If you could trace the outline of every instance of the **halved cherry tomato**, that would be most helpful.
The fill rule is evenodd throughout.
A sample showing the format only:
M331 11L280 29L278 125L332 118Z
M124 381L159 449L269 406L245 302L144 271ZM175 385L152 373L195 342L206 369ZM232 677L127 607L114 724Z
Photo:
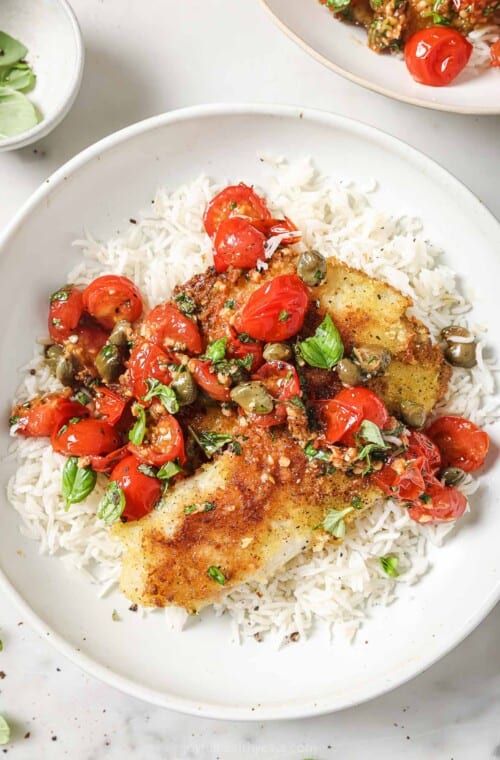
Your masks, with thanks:
M427 503L420 501L410 507L408 511L410 518L419 523L429 525L452 521L456 520L463 515L467 506L467 501L465 496L454 487L444 487L440 485L426 491L431 498L431 502Z
M472 472L480 468L484 463L489 447L489 436L470 420L457 416L445 416L438 419L427 429L426 433L438 447L441 453L443 466L459 467L467 472Z
M253 377L254 380L259 380L264 383L270 394L276 399L281 401L285 401L295 396L301 396L301 391L300 382L294 366L286 362L273 360L265 363Z
M17 434L29 437L41 437L50 436L56 428L58 429L73 417L85 417L89 415L88 409L80 403L69 400L68 396L63 393L52 393L44 396L35 398L25 404L19 404L13 410L11 419L17 424Z
M117 464L130 454L127 444L105 455L90 456L90 465L94 471L102 473L110 473Z
M284 217L284 219L264 219L254 220L252 223L254 227L264 233L268 238L288 233L290 233L280 241L280 246L289 245L298 242L301 237L301 233L292 221L288 217Z
M238 331L248 333L251 337L264 341L284 341L295 335L302 328L309 301L309 291L301 279L296 275L280 275L262 286L252 293L244 306L235 316L234 324Z
M75 330L79 322L83 312L83 296L82 291L72 284L64 286L51 295L48 320L48 328L50 337L57 343L61 343L69 337Z
M265 251L266 236L252 225L249 220L241 217L231 217L221 222L214 239L214 265L217 272L225 272L229 266L245 269L256 267L258 260L264 261L266 256Z
M230 400L230 389L219 382L216 371L215 371L211 362L203 362L193 358L189 363L189 368L197 384L210 396L216 400L223 402Z
M490 62L491 67L500 67L500 40L498 40L492 44L490 50L491 60L491 64Z
M342 437L341 442L351 447L356 445L354 435L358 430L363 420L368 420L372 422L382 429L385 427L389 419L389 415L384 403L376 393L364 387L356 387L352 388L345 388L336 395L334 400L344 406L348 406L361 415L358 423L350 426L345 435Z
M271 216L264 200L255 193L252 188L241 182L239 185L228 186L214 197L208 205L203 218L204 227L209 236L213 238L223 220L236 216L241 216L253 219L265 219Z
M263 428L273 427L284 423L287 419L286 405L280 403L276 404L272 412L265 414L256 414L252 413L246 414L243 413L251 427L255 426Z
M420 30L413 34L406 43L404 48L405 60L408 69L413 78L421 84L433 86L442 86L447 85L454 80L467 64L472 51L472 45L463 35L451 28L442 26L436 26Z
M202 352L203 346L201 336L197 324L187 316L182 313L178 307L169 302L165 302L152 309L145 318L141 327L141 334L150 341L164 348L173 348L174 344L181 344L191 353L198 354Z
M128 372L131 390L137 400L142 401L142 397L149 391L145 381L150 378L154 378L167 386L171 381L171 375L168 369L169 357L164 351L156 345L148 341L143 341L136 344L131 353L128 363Z
M161 498L162 486L158 479L148 475L141 471L141 461L134 456L130 455L125 458L114 467L109 480L115 482L124 493L126 504L122 516L129 520L138 520L150 512Z
M78 421L68 423L54 430L51 436L51 443L54 451L70 456L91 456L107 454L119 448L121 443L118 433L109 423L95 419L82 419Z
M226 348L226 355L228 359L236 359L245 360L248 355L252 355L252 363L249 369L250 372L254 372L262 365L263 359L263 348L262 343L251 341L241 341L238 337L237 333L234 331L229 338Z
M127 403L125 399L117 393L104 386L97 386L95 389L95 409L97 414L112 425L115 425L120 419Z
M94 365L96 356L108 340L108 333L96 325L90 324L80 324L74 332L78 339L76 343L66 342L66 347L76 358L80 364L90 367Z
M435 444L428 436L421 432L412 430L409 435L409 443L407 457L415 459L421 457L423 460L422 470L429 475L434 475L441 465L441 455L439 449Z
M358 430L363 418L362 411L350 405L341 402L334 398L334 399L317 402L317 407L320 418L326 425L325 438L330 443L338 443L350 431ZM355 445L354 438L352 445Z
M139 445L129 444L129 449L136 457L142 461L155 466L160 467L167 462L178 459L181 466L186 461L184 445L184 438L182 430L179 424L174 416L167 413L161 417L157 423L148 429L148 436L149 442Z
M412 502L418 499L426 490L426 484L422 473L423 457L416 460L407 460L405 470L399 474L393 468L390 464L385 464L381 470L372 474L371 478L373 483L383 490L385 494L393 498Z
M116 323L123 320L133 323L141 316L143 308L141 296L134 283L126 277L114 275L105 275L96 279L88 285L83 294L83 302L85 310L101 325L108 330L112 330Z

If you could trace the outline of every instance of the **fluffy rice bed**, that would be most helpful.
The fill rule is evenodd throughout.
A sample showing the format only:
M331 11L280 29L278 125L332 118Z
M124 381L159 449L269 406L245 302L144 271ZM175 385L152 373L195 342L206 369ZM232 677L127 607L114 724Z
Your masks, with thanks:
M436 337L441 327L453 321L466 325L478 339L478 365L472 370L455 369L448 396L440 410L461 414L482 425L497 419L500 413L492 397L495 386L492 361L485 358L480 327L468 318L471 306L457 290L455 274L439 262L440 251L425 239L417 219L393 217L372 207L366 195L377 188L374 180L362 188L338 183L318 173L309 159L292 163L264 157L268 174L264 190L272 211L289 216L304 233L300 247L315 248L391 283L414 299L414 314L425 322ZM292 560L266 584L249 583L232 592L215 610L231 618L238 633L259 638L273 631L279 641L307 635L318 620L352 637L374 605L391 603L397 596L400 585L416 582L429 568L429 542L439 545L454 526L422 527L410 520L405 509L387 500L359 517L341 547L327 543ZM102 243L89 237L75 242L78 261L66 280L82 286L105 272L128 276L138 285L149 308L169 298L172 288L212 263L211 244L200 222L207 202L221 187L204 176L176 190L159 189L151 208L122 235ZM18 438L11 447L19 465L8 486L8 499L22 519L21 533L40 542L40 552L59 556L67 565L81 572L104 594L115 585L120 573L121 548L95 514L107 480L100 475L96 489L85 501L65 511L60 487L65 458L53 452L47 440ZM42 361L43 345L39 345L35 359L25 368L18 392L19 401L60 387ZM400 577L393 579L384 574L378 558L391 554L399 558ZM467 495L476 487L469 476L462 488ZM183 620L174 610L165 610L166 619Z

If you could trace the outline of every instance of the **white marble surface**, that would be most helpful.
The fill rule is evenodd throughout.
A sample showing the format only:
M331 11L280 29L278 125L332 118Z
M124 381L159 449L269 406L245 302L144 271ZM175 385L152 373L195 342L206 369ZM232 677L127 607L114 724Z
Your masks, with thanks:
M500 163L500 118L448 115L404 106L358 88L322 68L280 34L254 0L72 0L83 29L88 58L81 93L70 115L54 133L37 145L16 153L0 155L0 227L6 223L38 184L67 159L93 141L121 127L155 113L194 103L239 100L290 103L314 106L349 115L403 138L433 157L460 178L500 217L499 167ZM426 673L401 688L370 703L330 716L291 723L257 724L227 723L183 717L136 701L90 678L64 659L27 627L9 601L0 597L0 637L5 645L0 657L0 710L13 725L13 741L4 751L18 760L69 758L95 760L127 757L169 760L254 760L287 760L382 757L386 760L429 758L463 760L500 757L500 606L461 646Z

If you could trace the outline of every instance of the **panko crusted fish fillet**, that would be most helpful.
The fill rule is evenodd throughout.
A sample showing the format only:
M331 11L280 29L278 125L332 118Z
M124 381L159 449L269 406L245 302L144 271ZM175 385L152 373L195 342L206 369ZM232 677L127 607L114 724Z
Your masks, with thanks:
M159 508L137 522L117 525L112 530L122 541L125 549L120 586L123 593L133 602L146 606L178 605L193 613L217 601L230 590L247 581L269 578L284 564L303 550L314 540L327 535L321 530L315 530L331 507L342 509L350 506L355 493L367 508L381 497L381 492L366 479L348 477L340 471L323 475L321 463L308 461L302 450L285 431L277 433L272 440L267 431L251 431L239 455L227 451L199 469L193 476L176 484L165 496ZM220 583L211 576L210 568L216 568Z

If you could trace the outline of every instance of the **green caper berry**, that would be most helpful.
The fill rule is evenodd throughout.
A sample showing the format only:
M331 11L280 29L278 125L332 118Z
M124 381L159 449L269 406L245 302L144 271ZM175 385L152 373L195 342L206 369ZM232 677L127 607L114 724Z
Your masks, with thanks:
M267 361L288 361L292 355L292 349L285 343L267 343L264 348L263 353L263 358Z
M421 428L425 424L426 418L426 409L420 404L411 400L403 400L400 405L401 411L401 415L405 423L414 428Z
M244 409L246 412L260 414L267 414L273 411L274 405L273 400L263 383L256 381L239 384L232 389L230 393L231 399Z
M327 269L327 265L325 257L316 250L310 250L301 254L298 260L297 267L297 273L302 280L310 287L315 287L325 280Z

